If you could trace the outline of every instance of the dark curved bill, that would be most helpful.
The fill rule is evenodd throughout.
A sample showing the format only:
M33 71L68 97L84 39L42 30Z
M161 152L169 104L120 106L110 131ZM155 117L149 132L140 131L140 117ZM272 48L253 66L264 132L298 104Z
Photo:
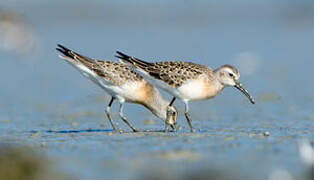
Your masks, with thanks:
M174 124L170 124L170 127L174 130L172 131L176 131L176 123Z
M254 99L242 85L239 81L237 81L235 86L233 87L235 87L239 90L249 99L252 104L256 104L255 103Z

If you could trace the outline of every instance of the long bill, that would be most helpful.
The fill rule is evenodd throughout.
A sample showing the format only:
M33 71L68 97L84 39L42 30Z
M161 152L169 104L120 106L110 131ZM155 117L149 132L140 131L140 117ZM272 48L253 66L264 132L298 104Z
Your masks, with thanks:
M235 87L239 90L249 99L252 104L256 104L255 103L254 99L249 93L243 86L240 82L241 81L235 81L236 83L237 84L233 87Z
M172 131L176 131L176 123L172 124L169 126L174 130Z
M169 124L170 126L174 132L175 130L176 132L177 118L177 112L171 111L173 110L169 107L171 106L167 106L166 118L165 122L166 126L166 130L165 130L167 133ZM170 123L171 118L174 118L175 123L174 121L174 123Z

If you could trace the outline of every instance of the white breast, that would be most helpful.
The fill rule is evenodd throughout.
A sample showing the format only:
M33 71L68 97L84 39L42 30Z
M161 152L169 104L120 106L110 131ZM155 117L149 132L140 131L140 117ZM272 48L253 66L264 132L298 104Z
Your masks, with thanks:
M187 100L199 100L204 98L204 85L205 85L203 80L202 79L198 79L196 80L190 80L185 83L180 87L179 86L178 91L180 94L182 99Z

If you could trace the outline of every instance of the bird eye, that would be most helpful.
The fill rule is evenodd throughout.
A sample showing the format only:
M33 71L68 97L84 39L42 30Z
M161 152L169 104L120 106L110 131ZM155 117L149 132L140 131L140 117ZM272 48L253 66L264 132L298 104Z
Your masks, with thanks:
M176 112L172 112L172 115L176 115Z
M229 73L229 76L231 77L235 76L231 73Z

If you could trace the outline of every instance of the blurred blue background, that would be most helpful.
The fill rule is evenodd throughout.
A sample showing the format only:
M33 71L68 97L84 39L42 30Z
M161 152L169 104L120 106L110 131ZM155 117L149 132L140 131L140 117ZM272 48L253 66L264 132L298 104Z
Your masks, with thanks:
M81 179L87 179L93 177L137 177L137 172L150 165L156 154L174 152L175 162L168 157L155 160L163 166L163 161L174 163L174 171L180 172L191 167L198 169L206 165L224 167L226 161L232 168L239 163L244 175L264 179L278 168L286 169L292 173L291 177L299 177L303 167L298 157L297 142L301 138L314 139L313 89L312 70L314 66L314 2L309 0L251 1L247 0L235 1L204 1L149 1L139 0L135 1L109 0L77 1L1 0L0 5L0 82L1 86L0 119L0 136L3 141L41 147L43 142L46 146L41 149L47 156L61 161L63 171ZM189 130L181 112L178 123L183 127L178 134L162 135L158 134L124 135L107 136L106 132L54 133L48 131L99 129L112 130L104 114L104 108L110 98L98 87L84 78L74 69L58 57L55 49L57 42L67 47L92 58L117 61L114 55L116 50L150 61L175 60L190 61L203 64L216 68L224 64L233 64L240 70L242 83L256 99L256 105L252 106L242 94L232 88L227 88L216 98L208 101L191 103L191 111L195 127L200 130L196 135L185 134ZM164 125L147 110L138 105L127 104L124 113L137 128L158 130L163 129ZM130 168L125 161L134 160L138 162L138 168ZM199 158L195 162L186 157L184 153L191 153ZM123 130L128 128L115 115L115 120ZM176 104L182 113L182 104L179 100ZM261 136L266 131L270 131L270 137ZM107 158L114 164L104 165ZM31 138L34 132L40 134L35 138ZM247 167L254 168L250 173L246 171ZM117 115L117 104L112 111ZM187 164L178 166L181 161ZM123 174L116 167L122 168ZM91 163L87 168L85 162Z

